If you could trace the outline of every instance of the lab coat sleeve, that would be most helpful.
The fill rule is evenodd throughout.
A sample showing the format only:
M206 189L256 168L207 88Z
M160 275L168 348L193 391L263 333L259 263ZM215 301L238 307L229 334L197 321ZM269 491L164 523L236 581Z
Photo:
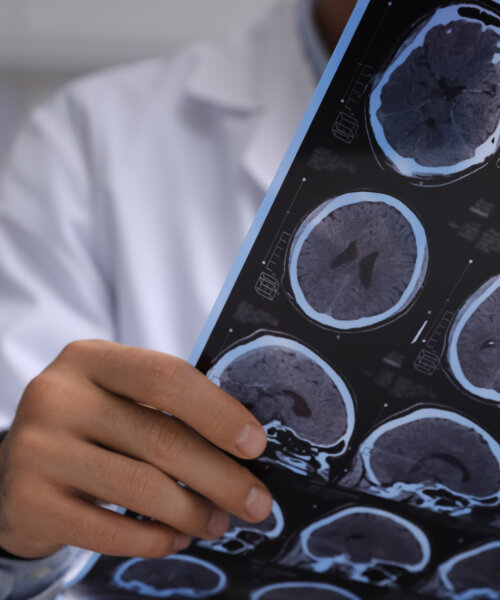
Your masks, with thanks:
M100 259L98 215L102 208L96 193L97 183L86 141L85 115L69 92L63 91L49 103L36 110L23 129L1 174L0 187L0 430L9 428L26 384L50 363L67 343L76 339L113 338L112 296L110 283L104 275ZM18 561L0 560L0 576L11 586L12 598L39 598L45 600L55 597L72 569L81 569L89 562L90 553L67 547L60 553L42 561ZM48 573L34 586L23 588L23 581L37 582L33 573Z
M50 102L35 111L18 138L0 179L0 430L8 428L14 415L17 404L27 383L50 363L69 342L79 339L113 338L112 286L105 276L101 261L99 216L103 208L98 192L98 170L92 159L86 138L88 128L83 111L69 89L61 92Z
M0 600L55 600L59 593L67 587L79 572L86 569L94 562L92 553L71 547L66 547L58 552L46 558L35 560L25 560L0 557Z

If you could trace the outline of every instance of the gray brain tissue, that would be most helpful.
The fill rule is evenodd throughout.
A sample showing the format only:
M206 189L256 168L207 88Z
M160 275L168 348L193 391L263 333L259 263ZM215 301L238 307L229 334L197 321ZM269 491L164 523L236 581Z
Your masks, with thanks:
M500 504L500 445L487 432L473 422L453 412L439 409L420 409L406 416L388 422L378 428L361 444L351 470L342 483L348 487L352 486L386 498L404 500L426 509L456 516L467 514L476 506L492 506Z
M275 450L274 461L300 474L310 474L316 471L323 477L327 477L329 466L327 462L328 455L338 455L344 453L354 428L354 403L346 384L334 369L307 347L293 340L272 335L263 335L250 342L240 345L226 353L207 374L209 378L251 410L265 427Z
M341 510L311 525L301 533L302 552L311 560L309 568L320 573L333 569L342 572L352 579L368 582L373 578L376 585L386 585L396 580L400 573L422 571L428 564L431 552L429 541L423 532L411 522L390 512L366 506L356 506Z
M297 304L310 318L325 325L344 330L358 329L375 325L404 311L419 291L426 273L428 258L425 232L417 217L401 202L387 195L373 192L353 192L338 197L324 203L306 218L295 235L290 254L290 280Z
M468 4L457 4L439 10L409 37L387 69L379 78L373 90L370 102L370 116L372 129L376 140L391 166L405 176L426 178L434 176L452 176L480 165L497 150L500 130L500 60L499 48L500 34L499 21L493 14Z
M488 281L466 301L459 312L451 329L448 359L453 376L465 389L473 394L486 399L500 402L500 275Z

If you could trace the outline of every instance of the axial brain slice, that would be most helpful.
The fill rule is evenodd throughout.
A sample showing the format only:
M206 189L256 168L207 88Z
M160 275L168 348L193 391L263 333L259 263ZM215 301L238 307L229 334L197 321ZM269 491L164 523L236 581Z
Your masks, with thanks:
M483 398L500 401L500 277L495 277L482 286L465 304L459 313L451 330L449 356L450 367L454 376L465 389Z
M342 329L354 329L376 324L404 310L418 292L424 277L427 264L427 249L424 230L415 216L401 202L382 194L361 192L347 194L324 203L306 219L295 237L291 251L290 278L296 301L306 314L323 324Z
M467 12L466 4L439 9L428 22L403 47L373 90L370 102L370 113L374 132L378 142L396 168L407 176L446 175L456 173L482 162L497 149L500 118L500 64L498 60L500 33L497 27L485 24L482 20L464 16Z
M264 336L253 342L238 348L230 353L208 373L209 378L217 380L221 388L247 406L262 424L277 423L291 430L302 440L324 447L333 446L350 435L352 428L352 401L346 387L331 368L304 346L293 341L273 336Z

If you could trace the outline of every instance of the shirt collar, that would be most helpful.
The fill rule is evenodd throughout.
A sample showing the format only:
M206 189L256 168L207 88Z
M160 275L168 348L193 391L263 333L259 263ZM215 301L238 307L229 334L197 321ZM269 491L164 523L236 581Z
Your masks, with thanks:
M302 0L299 5L301 30L307 54L319 79L323 73L328 63L330 56L325 43L322 38L318 29L314 14L314 10L318 0Z
M187 82L187 92L195 99L232 112L236 111L259 116L243 151L242 166L262 189L267 189L271 182L313 93L328 59L327 53L323 49L323 59L313 65L313 47L321 48L319 34L311 35L315 30L313 10L313 0L282 0L257 20L244 27L236 30L221 43L201 48L202 52L195 51L195 68ZM304 3L309 10L304 13L298 12ZM309 23L304 31L301 24L305 18ZM321 57L322 53L318 52L316 56ZM309 30L306 39L305 30Z
M278 3L275 13L265 13L245 26L237 29L219 45L202 44L193 51L202 57L190 79L187 88L192 95L220 106L252 111L261 107L261 73L262 65L275 58L265 50L276 51L268 46L273 44L261 34L272 30L277 38L281 37L279 20L284 11L288 13L296 11L298 32L307 58L317 83L328 63L330 55L322 39L314 17L314 8L319 0L296 0L292 2ZM238 43L239 39L251 35L254 47L261 48L258 62L254 52ZM276 19L273 27L254 26L260 21L270 20Z

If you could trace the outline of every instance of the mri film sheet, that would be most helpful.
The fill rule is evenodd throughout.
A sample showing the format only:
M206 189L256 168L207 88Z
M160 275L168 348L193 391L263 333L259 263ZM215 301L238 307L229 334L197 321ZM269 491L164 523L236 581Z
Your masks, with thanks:
M72 591L74 599L205 598L240 600L337 600L441 598L451 600L500 599L500 209L497 191L500 179L500 5L496 1L360 0L336 50L192 356L192 362L215 383L243 403L262 423L270 440L264 455L249 466L274 493L273 513L263 523L250 524L233 517L229 531L217 541L195 540L187 551L158 561L102 557Z

